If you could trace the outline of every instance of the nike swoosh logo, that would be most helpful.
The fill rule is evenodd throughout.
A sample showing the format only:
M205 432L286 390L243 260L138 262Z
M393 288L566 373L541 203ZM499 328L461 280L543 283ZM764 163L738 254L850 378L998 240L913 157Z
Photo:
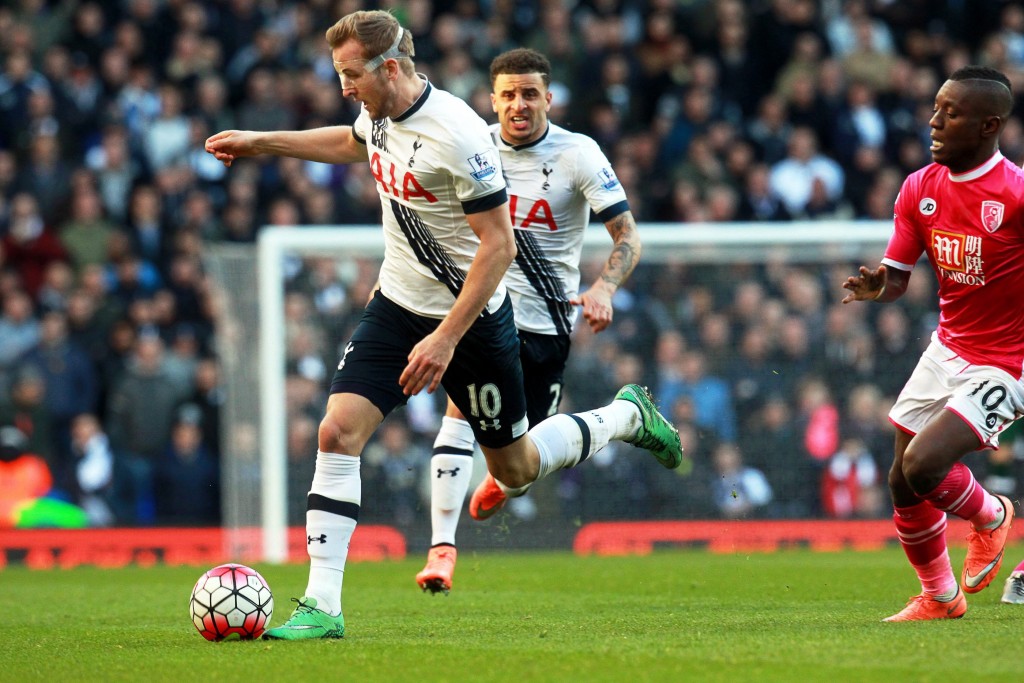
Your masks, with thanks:
M974 576L971 576L970 572L965 572L965 583L972 588L978 585L982 579L988 575L999 561L1002 555L1002 550L991 563L985 566L981 572Z
M484 507L482 504L478 509L479 514L484 515L492 512L501 507L501 503L488 507Z
M310 629L321 628L316 625L293 625L288 627L290 631L291 630L306 630Z

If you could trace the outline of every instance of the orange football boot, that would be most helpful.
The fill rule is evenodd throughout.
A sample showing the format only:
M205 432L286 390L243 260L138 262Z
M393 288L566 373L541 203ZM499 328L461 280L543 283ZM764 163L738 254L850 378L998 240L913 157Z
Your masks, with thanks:
M940 602L933 597L925 593L912 597L905 608L898 613L884 619L883 622L894 622L921 621L943 619L959 619L967 612L967 603L964 594L958 587L956 598L949 602Z
M976 593L987 587L997 575L1003 559L1003 552L1015 513L1012 501L1007 496L997 495L1003 505L1005 513L1003 522L994 529L971 530L967 537L968 545L961 581L962 589L968 593Z
M497 484L492 475L489 472L474 491L469 504L469 511L472 518L478 520L485 520L492 516L504 506L507 500L507 496Z
M451 591L453 575L457 557L457 549L450 545L441 545L430 548L426 565L416 576L416 582L424 592L429 591L433 594L442 592L446 595Z

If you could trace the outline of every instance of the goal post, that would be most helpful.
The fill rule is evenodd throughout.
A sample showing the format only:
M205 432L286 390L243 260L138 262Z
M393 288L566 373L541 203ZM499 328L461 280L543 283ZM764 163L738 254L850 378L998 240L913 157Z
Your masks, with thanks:
M289 473L286 452L286 412L285 259L330 256L381 259L385 248L380 226L275 226L261 228L256 245L214 244L204 250L204 261L216 294L217 351L223 369L226 392L222 439L222 506L229 554L244 555L246 550L266 562L277 563L287 560L287 497ZM642 264L758 264L781 260L792 263L877 263L892 231L891 222L883 221L700 224L641 224L639 230L643 246ZM602 226L594 225L585 233L583 262L598 264L607 258L612 242Z

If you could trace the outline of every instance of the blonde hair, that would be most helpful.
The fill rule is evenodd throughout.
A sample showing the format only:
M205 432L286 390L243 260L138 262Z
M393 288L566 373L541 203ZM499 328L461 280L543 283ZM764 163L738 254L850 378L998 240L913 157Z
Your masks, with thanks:
M348 41L353 39L362 45L364 58L371 59L382 54L390 48L402 27L396 18L388 12L380 10L357 11L344 16L326 31L326 39L332 50ZM415 74L415 69L411 58L415 55L412 34L405 30L397 48L402 55L399 61L400 67L405 74L411 76Z

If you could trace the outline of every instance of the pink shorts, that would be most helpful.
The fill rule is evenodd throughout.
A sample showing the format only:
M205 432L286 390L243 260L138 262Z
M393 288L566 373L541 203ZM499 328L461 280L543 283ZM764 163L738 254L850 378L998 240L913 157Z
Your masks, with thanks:
M955 413L969 425L983 443L993 448L998 447L998 435L1013 422L1024 414L1024 383L1003 370L992 366L973 365L942 344L933 332L931 341L889 413L890 420L899 428L911 434L916 434L944 408Z

